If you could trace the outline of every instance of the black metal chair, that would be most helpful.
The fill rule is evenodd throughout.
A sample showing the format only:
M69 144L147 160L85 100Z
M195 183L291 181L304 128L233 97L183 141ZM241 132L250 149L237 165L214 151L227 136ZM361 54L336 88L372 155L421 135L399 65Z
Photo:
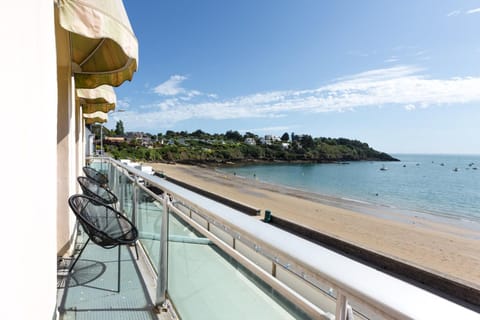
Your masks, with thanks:
M74 267L84 250L90 240L96 244L106 249L111 249L118 246L118 259L117 292L120 292L120 275L121 245L130 245L135 244L136 255L138 260L138 253L136 243L138 236L138 229L126 217L112 207L105 204L95 198L84 195L73 195L68 200L69 205L88 236L88 239L81 249L77 257L69 269L69 272L72 272Z
M116 195L98 183L94 180L87 177L80 176L76 178L84 194L91 197L96 198L106 204L113 205L116 209L116 203L119 201Z
M84 168L83 166L83 171L87 177L95 181L99 184L103 186L103 187L107 187L109 182L108 177L104 174L96 170L91 167L85 166Z

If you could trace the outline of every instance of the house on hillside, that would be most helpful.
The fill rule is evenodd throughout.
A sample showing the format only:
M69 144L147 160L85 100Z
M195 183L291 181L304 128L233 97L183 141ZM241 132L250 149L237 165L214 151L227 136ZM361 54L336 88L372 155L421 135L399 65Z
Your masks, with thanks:
M150 136L142 135L141 140L140 138L141 144L142 146L149 147L153 145L153 140Z
M142 132L127 132L126 135L126 141L129 143L135 142L143 146L148 147L153 145L154 141L150 135L145 134Z
M256 143L255 139L251 137L247 137L244 142L245 144L250 145L256 145Z
M127 132L125 136L128 143L132 143L134 141L141 141L143 134L139 132Z
M124 137L110 137L108 136L104 138L104 143L109 144L118 144L122 143L126 141L126 138Z
M266 135L262 138L260 138L261 143L267 145L271 145L275 142L279 142L282 140L278 137L273 135Z

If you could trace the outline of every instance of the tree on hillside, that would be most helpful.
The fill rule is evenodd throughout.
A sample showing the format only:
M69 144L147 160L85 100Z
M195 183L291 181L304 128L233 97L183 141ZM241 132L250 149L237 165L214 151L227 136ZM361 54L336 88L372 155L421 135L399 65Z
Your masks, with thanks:
M204 138L207 134L201 130L199 129L191 133L191 135L197 138Z
M115 135L120 136L124 136L124 126L122 120L118 120L120 121L117 121L115 131Z
M171 130L167 130L165 134L165 137L168 139L175 137L175 132Z
M226 140L227 139L235 141L242 141L243 137L238 131L234 131L230 130L225 133Z
M255 134L251 132L246 132L243 137L243 140L246 140L248 138L252 138L257 142L259 141L259 137Z
M303 148L308 149L310 149L314 147L315 146L314 141L312 137L313 136L307 135L303 135L300 140L300 142Z
M289 135L286 131L281 137L281 139L283 142L287 142L289 139Z
M254 133L250 132L246 132L243 137L244 139L249 138L256 138L256 135Z
M297 137L293 131L291 134L291 141L293 142L297 140Z

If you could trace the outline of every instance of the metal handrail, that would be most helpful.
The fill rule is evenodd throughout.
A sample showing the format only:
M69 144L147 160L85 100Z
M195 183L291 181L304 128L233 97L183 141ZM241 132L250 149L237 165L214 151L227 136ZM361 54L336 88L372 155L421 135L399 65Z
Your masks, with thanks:
M210 224L217 226L232 236L233 241L240 241L273 262L271 267L278 266L291 272L308 283L321 289L323 284L335 289L337 302L336 319L346 319L350 302L366 307L375 317L398 319L444 318L448 316L465 319L478 319L478 314L457 304L343 256L250 217L240 214L235 210L159 178L142 172L109 158L103 158L133 175L173 195L177 205L168 202L164 205L179 214L183 214L178 205L186 206ZM184 215L186 222L197 228L216 243L224 242L199 225L193 220ZM220 245L232 256L241 260L230 246Z

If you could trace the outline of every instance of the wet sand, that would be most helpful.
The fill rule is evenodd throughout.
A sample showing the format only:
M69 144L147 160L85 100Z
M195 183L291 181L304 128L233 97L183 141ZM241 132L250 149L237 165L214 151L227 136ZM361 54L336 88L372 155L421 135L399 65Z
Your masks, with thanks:
M426 215L404 212L385 207L376 206L320 195L218 172L212 169L193 166L152 163L154 170L198 187L262 210L262 216L265 209L271 210L272 214L356 245L450 278L480 290L480 226L466 227L452 221L446 223L440 219L435 219Z

